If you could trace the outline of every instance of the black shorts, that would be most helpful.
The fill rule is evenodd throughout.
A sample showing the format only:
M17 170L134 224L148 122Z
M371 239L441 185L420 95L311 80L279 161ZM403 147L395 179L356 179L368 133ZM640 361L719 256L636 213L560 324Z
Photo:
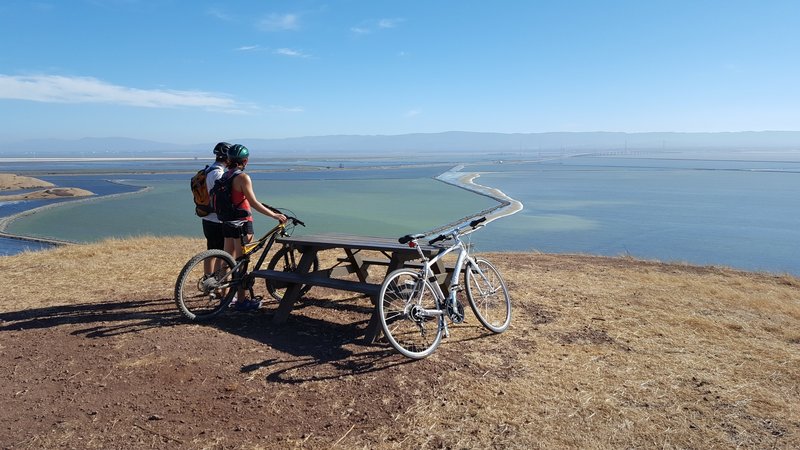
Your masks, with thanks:
M224 250L224 244L223 223L206 220L202 220L203 226L203 232L207 242L207 249L217 249Z
M246 221L240 225L236 225L227 221L223 225L223 234L225 238L239 238L244 235L250 235L254 233L253 221Z

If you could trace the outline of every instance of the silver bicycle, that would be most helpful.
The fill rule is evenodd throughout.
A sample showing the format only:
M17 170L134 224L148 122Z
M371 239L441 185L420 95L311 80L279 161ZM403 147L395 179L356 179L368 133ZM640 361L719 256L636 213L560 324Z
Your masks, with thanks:
M456 295L461 289L459 278L462 272L468 300L475 315L482 325L494 333L501 333L507 329L511 320L511 303L507 288L498 270L484 258L470 256L466 245L462 242L461 238L481 227L486 218L482 217L431 239L429 245L448 240L452 241L451 246L441 247L436 255L429 258L417 242L426 235L422 234L406 235L399 239L400 244L407 244L418 251L423 263L420 269L401 268L390 273L381 286L377 306L383 332L390 344L407 358L419 359L429 356L441 342L443 336L449 336L446 318L457 324L464 321L464 308ZM432 267L451 252L456 252L457 258L449 283L449 294L445 295L438 283Z

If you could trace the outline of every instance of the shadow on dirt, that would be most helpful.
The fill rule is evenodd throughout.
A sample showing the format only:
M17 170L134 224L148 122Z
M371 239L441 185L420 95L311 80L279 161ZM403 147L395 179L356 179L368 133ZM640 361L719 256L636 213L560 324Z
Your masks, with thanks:
M171 299L157 299L153 300L113 301L58 306L32 309L0 314L0 332L52 328L69 325L94 324L104 324L89 328L73 331L72 334L84 334L90 338L108 337L120 334L136 332L151 328L179 325L181 321Z
M246 313L227 311L198 328L197 324L189 323L179 314L170 298L148 300L112 301L40 308L0 314L0 333L64 327L67 333L92 339L107 338L150 330L171 328L173 332L201 332L205 326L261 343L271 348L269 359L244 364L239 371L243 373L267 373L267 381L293 384L369 373L410 362L385 344L370 344L365 341L363 335L372 309L354 304L349 300L333 300L322 298L303 299L296 304L287 322L277 326L271 323L277 303L270 303L260 310ZM318 319L311 315L329 316L334 320ZM213 338L206 344L198 342L195 345L213 345Z

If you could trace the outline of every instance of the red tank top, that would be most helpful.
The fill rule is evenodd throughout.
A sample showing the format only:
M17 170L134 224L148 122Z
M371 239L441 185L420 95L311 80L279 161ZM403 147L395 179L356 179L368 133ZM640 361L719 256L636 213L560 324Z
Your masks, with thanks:
M241 219L242 220L253 221L253 218L251 208L249 202L245 196L244 193L233 188L231 191L231 199L234 205L238 205L238 207L247 211L251 214L246 217Z

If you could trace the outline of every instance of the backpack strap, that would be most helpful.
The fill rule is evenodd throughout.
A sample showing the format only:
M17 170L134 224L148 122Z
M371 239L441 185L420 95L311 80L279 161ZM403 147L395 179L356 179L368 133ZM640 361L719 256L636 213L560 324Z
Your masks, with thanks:
M234 192L232 184L233 183L233 179L239 175L244 172L240 169L236 169L229 177L225 179L224 183L229 183L230 185L231 200L232 200L233 192ZM242 201L237 204L234 204L234 208L238 209L246 200L246 196ZM229 172L224 175L226 175L231 172Z

